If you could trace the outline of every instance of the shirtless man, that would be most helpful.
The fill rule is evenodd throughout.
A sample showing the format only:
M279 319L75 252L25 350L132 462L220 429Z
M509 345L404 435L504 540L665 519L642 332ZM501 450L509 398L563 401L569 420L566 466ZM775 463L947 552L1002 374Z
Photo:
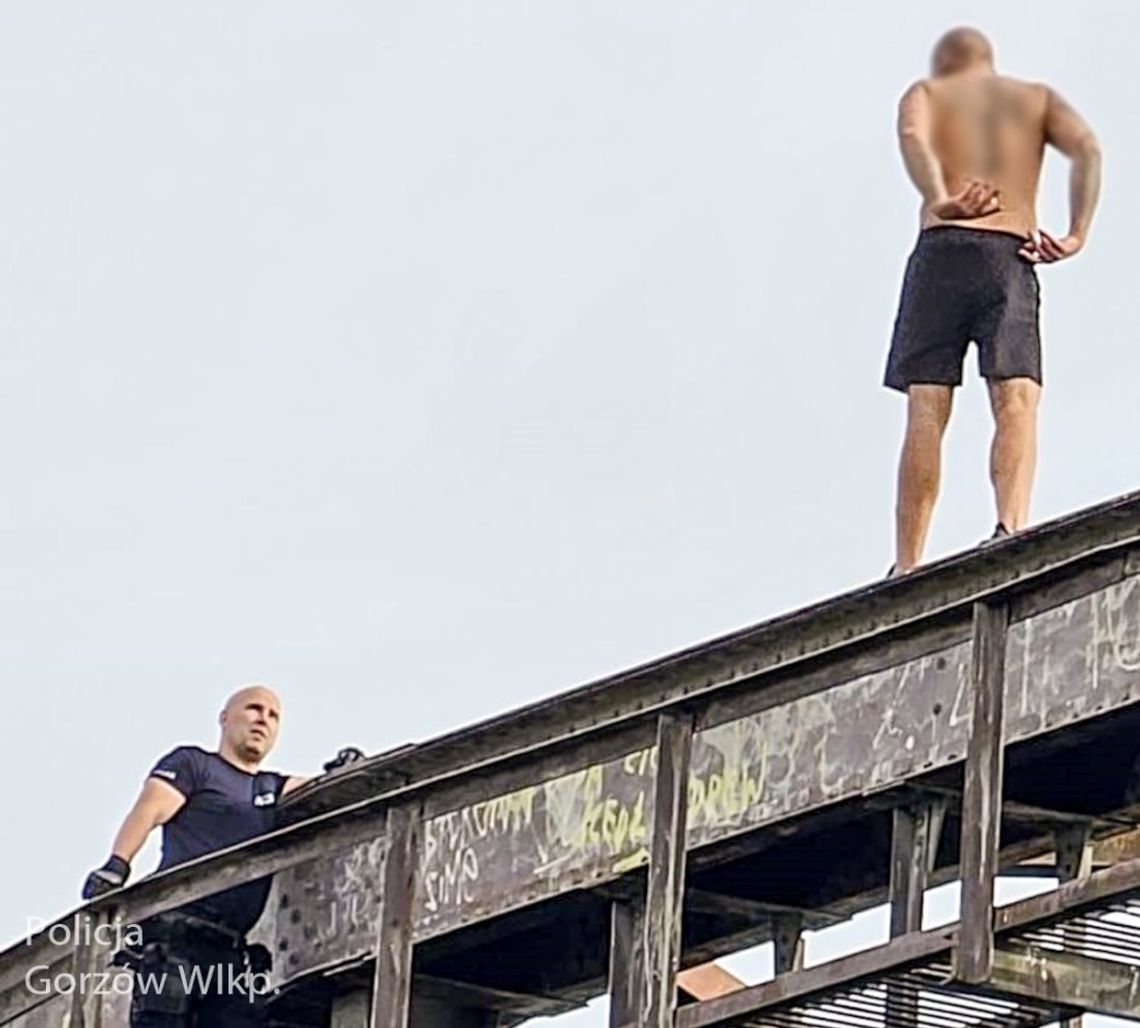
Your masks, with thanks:
M1101 157L1098 141L1084 120L1050 87L997 75L990 42L976 29L960 28L947 33L934 48L931 77L909 87L899 106L898 134L905 168L922 196L919 240L908 262L884 383L908 395L907 427L899 466L894 574L908 571L920 563L939 487L942 441L969 341L978 343L980 372L987 379L995 425L989 468L997 507L997 538L1026 526L1036 458L1036 419L1042 379L1038 322L1039 288L1035 265L1068 259L1083 249L1099 194ZM1045 144L1050 144L1071 160L1069 230L1058 238L1038 227L1034 210Z

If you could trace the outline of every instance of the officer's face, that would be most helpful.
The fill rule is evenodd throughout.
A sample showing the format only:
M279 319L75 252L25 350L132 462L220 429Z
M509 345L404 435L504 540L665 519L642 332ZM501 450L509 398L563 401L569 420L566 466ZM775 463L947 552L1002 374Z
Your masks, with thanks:
M239 755L248 760L260 760L268 754L276 741L280 719L280 702L271 690L260 687L253 687L241 691L230 700L222 714L222 728L227 741Z

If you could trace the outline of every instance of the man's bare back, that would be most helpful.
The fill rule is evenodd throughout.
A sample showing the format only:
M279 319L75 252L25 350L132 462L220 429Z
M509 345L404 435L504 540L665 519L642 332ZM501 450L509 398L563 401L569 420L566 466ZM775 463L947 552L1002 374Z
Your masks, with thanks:
M1034 240L1023 255L1036 263L1071 256L1082 247L1095 204L1098 178L1073 179L1073 223L1065 237L1037 236L1036 200L1045 147L1050 144L1072 160L1096 141L1088 125L1057 92L1048 86L996 74L986 39L972 30L959 30L944 37L935 53L935 74L914 84L904 95L899 105L899 134L906 169L923 197L920 226L927 228L948 224L1010 232Z
M998 209L977 218L938 218L928 207L922 211L922 227L938 224L964 224L970 227L1003 230L1027 236L1036 230L1036 197L1047 137L1051 92L1046 86L995 75L966 73L943 79L927 79L918 85L928 97L934 150L943 168L947 190L952 195L961 193L972 180L990 183L997 191Z

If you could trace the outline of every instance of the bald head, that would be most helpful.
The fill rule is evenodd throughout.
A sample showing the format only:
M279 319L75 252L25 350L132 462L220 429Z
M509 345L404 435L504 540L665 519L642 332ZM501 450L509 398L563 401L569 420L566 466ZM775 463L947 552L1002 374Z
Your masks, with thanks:
M969 27L958 27L943 35L936 45L932 57L932 71L935 76L949 75L970 70L992 69L994 64L994 55L992 45L986 36L977 29Z
M221 735L219 751L223 756L252 770L268 755L277 738L281 714L281 701L272 689L261 683L254 683L237 690L226 702L219 716Z

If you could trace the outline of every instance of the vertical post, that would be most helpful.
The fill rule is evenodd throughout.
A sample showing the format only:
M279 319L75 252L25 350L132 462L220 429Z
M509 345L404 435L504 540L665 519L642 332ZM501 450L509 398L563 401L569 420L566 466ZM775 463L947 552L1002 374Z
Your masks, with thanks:
M411 994L412 966L412 912L421 827L419 805L405 804L388 808L386 823L386 846L371 1013L370 1028L407 1028Z
M998 602L979 602L974 605L971 674L973 708L967 753L961 816L961 858L962 891L960 931L955 952L955 977L966 983L982 983L989 979L993 966L993 889L998 867L1001 822L1004 748L1003 733L1005 657L1008 628L1008 605Z
M932 801L912 808L896 808L892 814L892 839L889 881L890 915L890 936L894 938L921 930L925 895L929 873L933 867L943 819L944 802ZM914 987L892 982L887 989L887 1021L892 1024L913 1025L918 1022L918 992Z
M938 799L912 808L896 808L893 812L891 861L889 882L890 908L890 934L892 938L912 932L921 931L924 905L924 894L927 888L929 873L933 869L943 821L944 803Z
M101 970L109 962L110 946L98 941L101 934L97 929L113 922L113 911L109 909L94 914L84 913L78 916L84 920L84 929L81 939L77 941L72 960L71 973L76 984L85 981L84 976L93 974ZM68 1024L72 1028L92 1028L100 1023L102 998L97 989L82 988L77 985L72 994Z
M802 943L803 915L798 913L791 913L773 917L772 928L774 951L774 973L778 976L801 968L803 963L803 947Z
M1091 832L1088 826L1076 825L1058 829L1055 833L1055 844L1057 875L1060 884L1087 876L1092 871L1092 855ZM1059 1028L1080 1028L1084 1021L1081 1016L1059 1021ZM1075 931L1069 930L1065 932L1069 944L1079 945L1083 934L1079 929Z
M609 1028L636 1025L638 1000L643 990L644 953L643 948L645 933L644 917L645 911L644 899L639 898L628 900L616 900L611 903L611 928L609 974Z
M657 765L654 788L644 935L645 968L637 1021L638 1028L672 1028L676 996L676 979L680 958L685 866L685 839L689 770L693 730L692 717L678 714L661 714L657 726Z

